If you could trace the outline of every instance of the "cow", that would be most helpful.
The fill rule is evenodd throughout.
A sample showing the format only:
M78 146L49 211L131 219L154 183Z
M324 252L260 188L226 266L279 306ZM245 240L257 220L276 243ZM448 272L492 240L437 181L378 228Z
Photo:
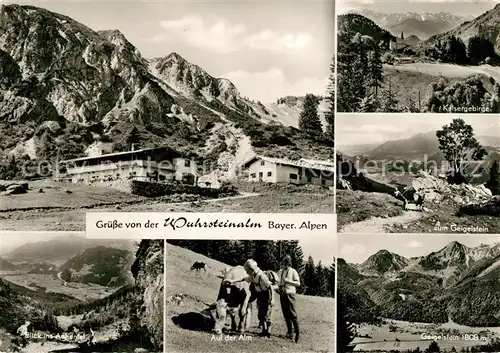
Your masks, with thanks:
M191 270L196 270L198 273L202 268L206 273L207 268L209 267L206 263L202 262L200 262L196 261L191 267Z
M404 204L403 207L405 211L408 210L409 203L415 203L417 210L423 211L423 204L425 199L425 195L424 191L420 187L417 191L412 187L408 187L410 188L405 188L402 192L396 189L394 192L394 196L398 199L403 201Z
M423 208L423 204L425 200L425 194L423 193L418 193L417 195L417 199L415 203L417 207L418 210L419 208L422 212L424 210Z
M249 302L251 295L249 282L242 280L248 276L246 271L243 266L237 266L225 271L224 276L216 276L222 279L217 299L215 303L211 304L207 304L211 317L215 322L213 330L216 334L221 334L227 320L227 315L231 316L231 331L239 330L242 335L250 327L251 307ZM236 324L236 314L239 314L239 320L238 327ZM232 284L226 280L239 281Z

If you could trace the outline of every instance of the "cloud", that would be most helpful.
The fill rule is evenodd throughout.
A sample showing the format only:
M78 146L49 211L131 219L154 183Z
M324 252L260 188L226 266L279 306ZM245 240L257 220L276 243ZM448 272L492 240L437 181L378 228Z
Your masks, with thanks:
M354 243L356 244L346 244L342 246L340 250L340 254L343 256L347 255L360 254L365 254L367 250L365 246L364 245L359 243Z
M323 95L326 93L329 81L327 77L323 79L311 77L306 77L291 83L281 69L275 67L266 71L258 72L250 72L240 70L226 73L220 76L230 80L236 85L243 96L247 96L252 99L261 101L265 103L274 102L277 98L289 95L304 95L308 93Z
M313 39L308 33L291 33L279 34L268 29L260 32L254 35L251 35L245 38L245 43L249 48L267 50L273 51L285 49L294 50L301 50L310 45Z
M185 16L179 20L161 21L159 25L170 34L174 34L190 45L203 47L218 52L233 52L238 45L239 38L248 31L246 26L242 24L230 25L221 20L217 21L211 26L207 26L204 21L200 16ZM155 41L161 41L167 37L167 35L160 35L152 38Z
M410 241L407 245L408 248L419 248L423 247L423 244L417 241L413 240L414 241Z
M152 42L162 42L168 40L173 35L179 38L190 46L205 48L218 53L229 53L240 50L247 49L273 51L301 51L310 45L313 41L312 36L307 33L298 33L278 32L268 29L254 33L250 33L245 25L241 23L237 24L231 24L222 19L220 19L212 23L207 23L200 15L188 15L178 20L169 20L161 21L160 25L166 32L147 39Z

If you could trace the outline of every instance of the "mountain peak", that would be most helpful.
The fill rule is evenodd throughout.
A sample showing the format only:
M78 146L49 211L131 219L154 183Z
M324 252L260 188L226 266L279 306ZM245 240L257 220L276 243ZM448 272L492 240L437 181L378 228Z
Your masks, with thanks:
M362 272L372 273L383 274L387 272L396 272L402 269L408 265L408 260L400 255L393 253L385 249L379 251L375 254L371 256L364 262L359 266Z
M172 58L173 59L186 61L181 55L176 52L173 52L169 54L164 58L168 59Z
M463 251L466 247L466 246L457 241L452 241L445 247L440 251L449 252L447 253L451 252L453 253L459 251Z

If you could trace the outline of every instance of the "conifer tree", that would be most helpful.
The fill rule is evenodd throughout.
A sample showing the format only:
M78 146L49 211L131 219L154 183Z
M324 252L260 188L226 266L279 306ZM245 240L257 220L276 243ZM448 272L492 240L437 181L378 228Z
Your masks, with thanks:
M349 347L351 343L355 337L355 329L354 324L348 321L347 312L347 307L348 303L346 298L340 290L337 296L337 302L336 325L335 330L336 328L337 351L340 353L345 353L350 351Z
M328 269L323 266L320 260L315 268L315 286L314 290L312 294L318 296L327 296L329 295L328 284Z
M370 89L374 91L375 96L377 96L379 88L381 88L383 84L383 66L381 58L381 53L379 45L373 42L373 50L369 53L368 58L368 66L369 68L367 84Z
M326 132L325 134L327 139L334 141L334 135L335 113L335 56L332 63L330 67L330 80L328 89L328 93L327 100L329 104L329 110L325 113L325 117L327 124Z
M332 264L329 269L328 274L328 292L330 292L326 295L330 295L330 296L335 298L336 297L335 292L335 285L336 281L335 280L336 272L336 268L335 264L336 260L334 257L333 260Z
M398 105L398 103L395 97L395 93L393 90L391 83L389 82L384 88L381 93L380 98L380 111L383 112L398 112L397 103Z
M303 274L305 289L305 294L308 295L314 295L314 292L316 284L316 278L315 280L316 271L315 267L314 260L311 255L309 256L304 268L304 276Z
M302 111L299 117L299 129L308 135L315 138L320 137L323 133L322 125L318 113L318 106L319 102L316 96L308 93L305 97Z
M485 186L489 189L490 189L493 195L500 195L500 169L498 161L495 160L492 165L490 169L490 176L488 181Z

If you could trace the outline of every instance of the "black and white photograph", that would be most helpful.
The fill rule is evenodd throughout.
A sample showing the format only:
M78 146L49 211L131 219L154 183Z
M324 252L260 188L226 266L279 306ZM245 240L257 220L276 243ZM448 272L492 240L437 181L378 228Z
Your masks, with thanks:
M367 0L337 0L337 79L338 85L337 112L385 112L436 113L500 113L500 40L498 34L500 19L500 3L496 0L467 1L463 0L411 1Z
M0 237L0 351L8 353L91 352L163 352L164 322L164 240L87 240L82 233L3 232Z
M335 328L335 237L309 236L299 240L167 240L166 259L166 302L165 306L166 324L165 336L166 352L184 352L189 353L202 352L334 352Z
M336 209L339 233L455 233L500 234L500 117L481 114L460 116L452 114L417 115L407 114L338 114L336 125L337 160L338 164L336 198Z
M0 222L5 230L84 231L86 212L107 211L138 212L333 213L335 164L333 147L334 2L230 1L115 1L3 1L0 5L0 172Z
M357 235L338 235L337 287L337 352L393 352L410 353L433 352L500 352L500 242L498 236L484 235L434 235L430 234L384 235L361 234Z

